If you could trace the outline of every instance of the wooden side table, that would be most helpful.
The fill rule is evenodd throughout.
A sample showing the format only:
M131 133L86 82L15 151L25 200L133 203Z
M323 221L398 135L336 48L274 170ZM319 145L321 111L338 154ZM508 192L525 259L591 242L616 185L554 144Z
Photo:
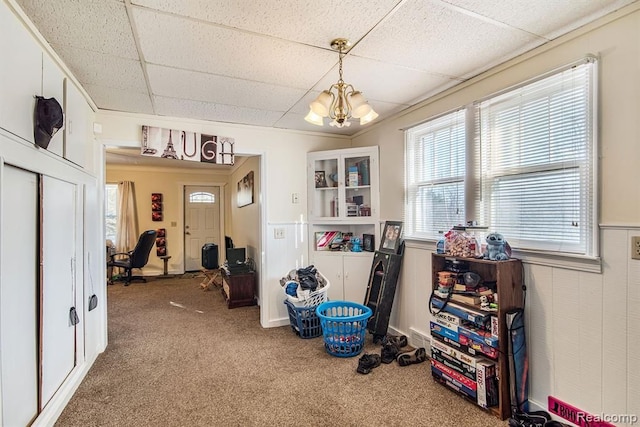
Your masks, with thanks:
M158 257L163 260L164 263L163 268L163 275L166 276L168 275L168 261L171 257L170 255L167 255L163 256Z
M224 269L221 269L223 284L221 291L226 300L229 309L244 306L249 306L256 305L255 292L255 272L251 272L247 273L228 275Z

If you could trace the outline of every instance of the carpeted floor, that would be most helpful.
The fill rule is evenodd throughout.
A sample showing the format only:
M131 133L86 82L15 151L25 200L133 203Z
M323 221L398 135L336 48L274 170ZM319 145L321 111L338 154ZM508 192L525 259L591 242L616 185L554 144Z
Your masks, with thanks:
M348 426L421 426L492 427L506 424L434 382L430 375L428 362L402 367L395 362L377 367L368 376L356 373L358 357L337 358L325 353L322 338L300 339L289 326L264 329L259 324L258 306L227 309L219 289L203 291L198 276L189 278L158 279L125 287L120 284L108 286L109 346L99 357L57 422L57 426ZM364 352L380 352L380 346L372 343L369 334Z

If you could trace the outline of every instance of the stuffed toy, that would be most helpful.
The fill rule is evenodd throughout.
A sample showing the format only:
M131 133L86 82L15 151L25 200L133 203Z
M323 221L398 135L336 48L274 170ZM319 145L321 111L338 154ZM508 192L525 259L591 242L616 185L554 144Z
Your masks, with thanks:
M492 233L486 236L486 248L483 257L484 259L495 260L505 260L509 259L510 249L509 245L501 234L497 233Z

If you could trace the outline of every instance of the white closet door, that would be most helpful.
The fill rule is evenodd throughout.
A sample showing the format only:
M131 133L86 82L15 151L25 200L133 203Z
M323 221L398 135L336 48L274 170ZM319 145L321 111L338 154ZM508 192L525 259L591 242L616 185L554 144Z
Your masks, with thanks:
M75 339L76 327L71 324L69 314L70 308L75 305L74 286L75 223L76 219L76 188L73 184L44 176L43 180L42 217L42 246L43 268L42 309L42 406L44 407L64 381L75 365ZM80 316L83 310L80 307L77 311Z
M24 426L30 424L37 414L38 373L37 354L37 280L38 258L37 242L38 196L37 179L36 174L12 167L0 165L0 206L1 212L0 255L0 338L2 366L2 416L0 424L6 426Z

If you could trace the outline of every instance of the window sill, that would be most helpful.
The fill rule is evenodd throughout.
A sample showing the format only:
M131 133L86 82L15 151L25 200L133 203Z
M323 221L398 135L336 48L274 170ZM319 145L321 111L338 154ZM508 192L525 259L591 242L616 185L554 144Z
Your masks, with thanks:
M600 257L590 257L566 254L554 253L547 253L513 249L512 257L520 260L524 263L530 264L595 273L602 273L602 265ZM425 250L429 250L435 253L437 241L429 240L405 239L405 247Z

